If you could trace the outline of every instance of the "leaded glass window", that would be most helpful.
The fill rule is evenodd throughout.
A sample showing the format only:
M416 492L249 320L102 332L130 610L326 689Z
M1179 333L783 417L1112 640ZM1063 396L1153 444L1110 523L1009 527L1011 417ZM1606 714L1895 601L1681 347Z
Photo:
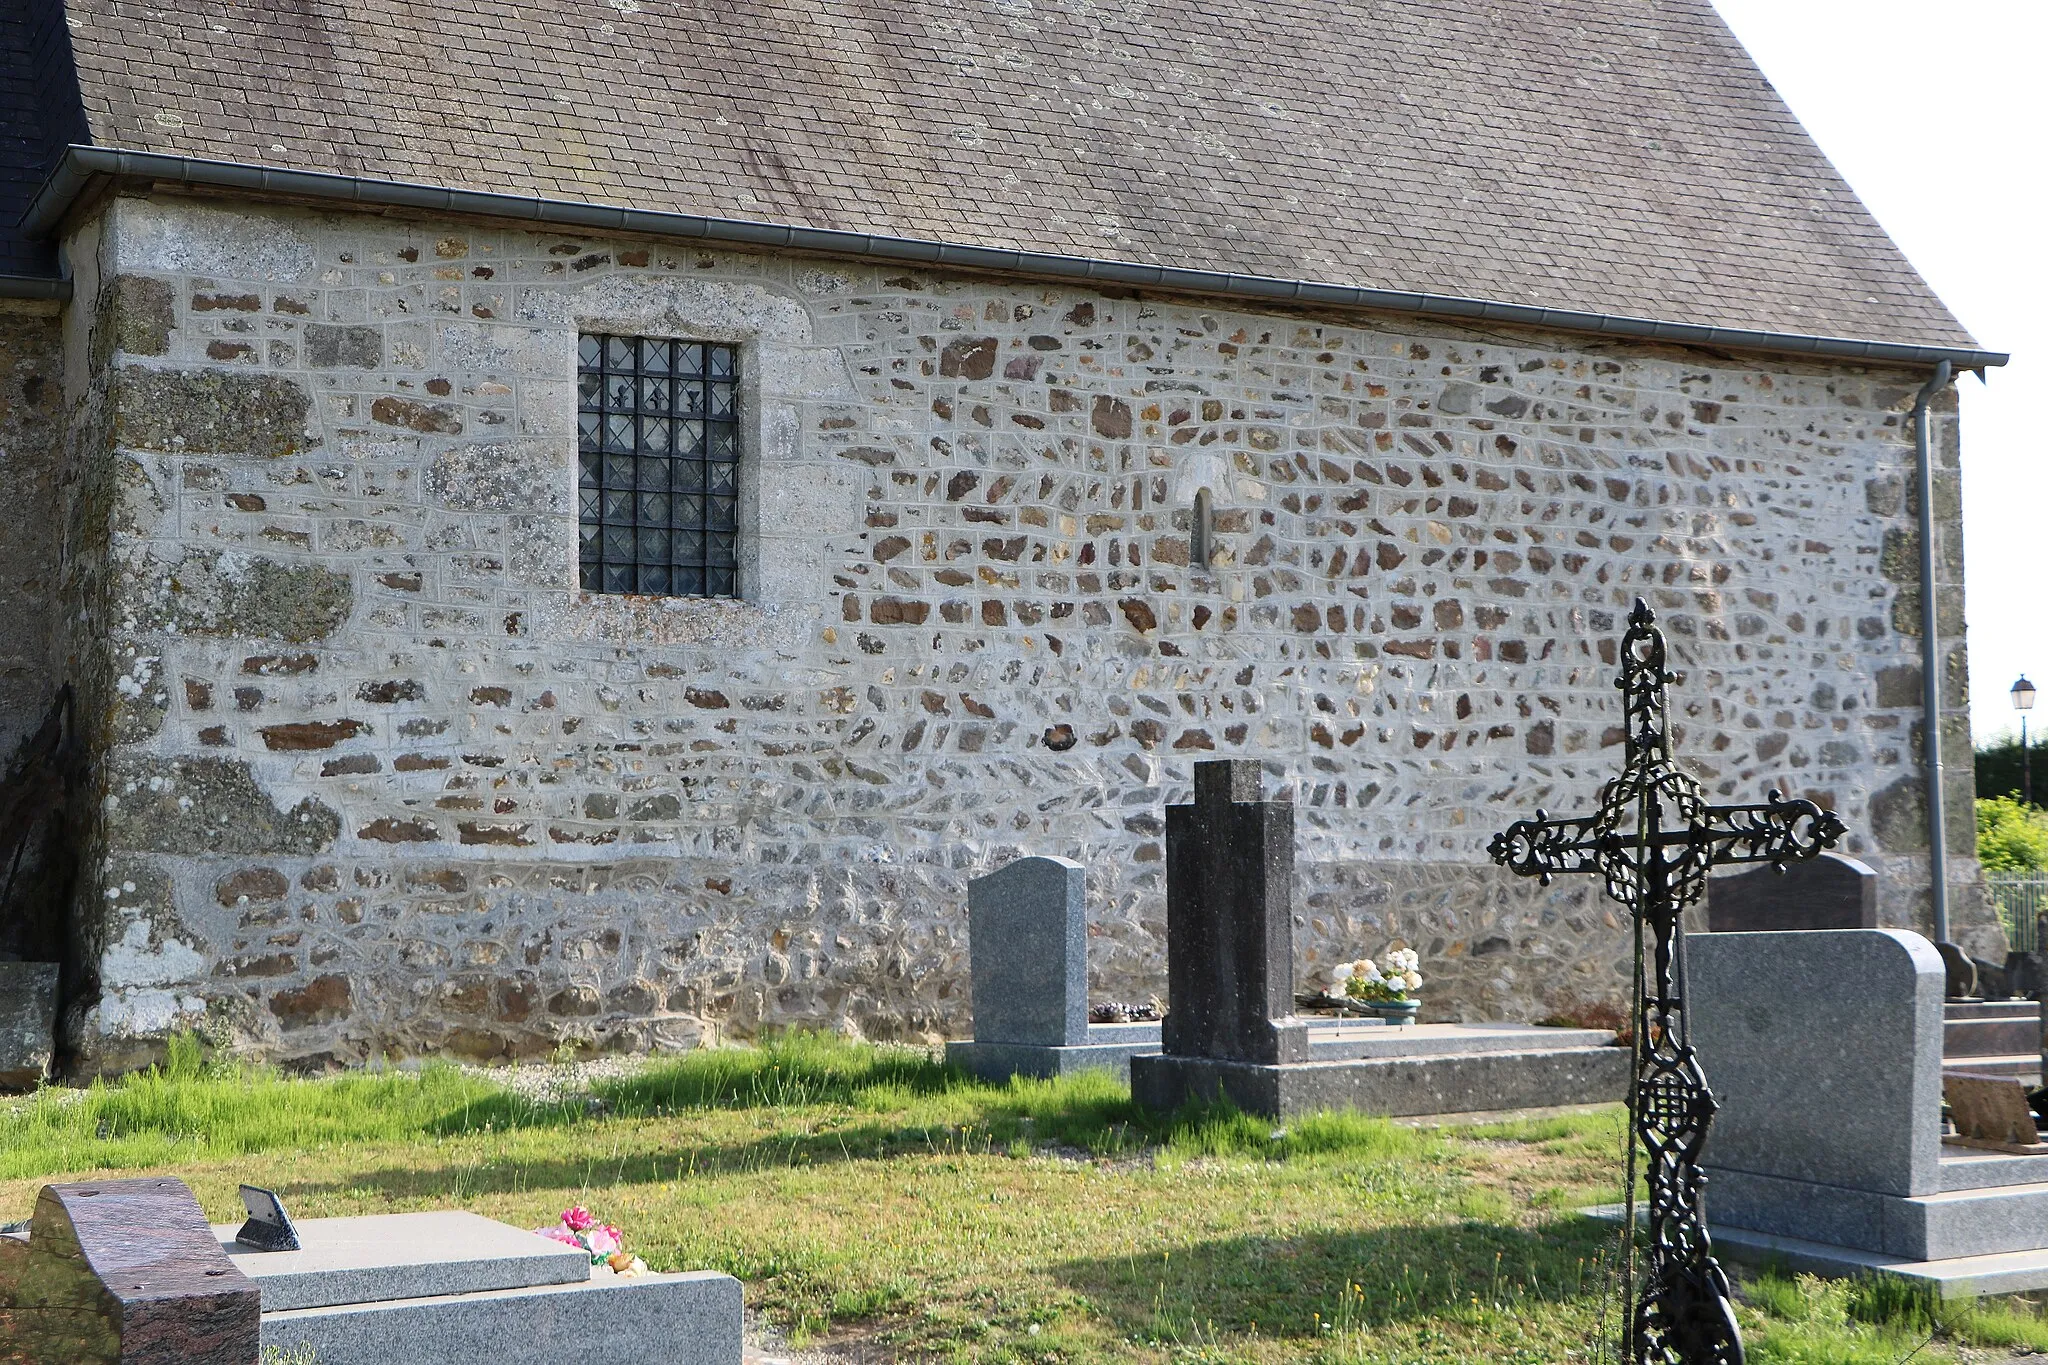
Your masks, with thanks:
M714 342L584 335L579 349L580 579L584 591L708 597L738 596L738 347Z

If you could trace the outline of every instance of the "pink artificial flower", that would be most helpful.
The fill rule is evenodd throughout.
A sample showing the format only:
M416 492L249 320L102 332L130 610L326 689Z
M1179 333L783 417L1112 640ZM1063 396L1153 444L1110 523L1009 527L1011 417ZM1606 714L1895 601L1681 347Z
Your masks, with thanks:
M593 1256L607 1257L621 1248L620 1234L617 1228L606 1225L592 1228L588 1234L588 1249Z
M582 1243L576 1234L560 1224L553 1227L537 1230L538 1234L542 1237L569 1245L582 1248Z
M591 1228L597 1220L581 1205L575 1205L564 1211L561 1221L568 1228L577 1232L582 1232Z

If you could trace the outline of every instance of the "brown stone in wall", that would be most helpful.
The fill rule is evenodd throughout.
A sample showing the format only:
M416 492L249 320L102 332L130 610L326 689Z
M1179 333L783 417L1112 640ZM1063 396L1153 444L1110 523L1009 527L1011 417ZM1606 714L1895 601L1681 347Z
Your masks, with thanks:
M301 988L278 992L269 1000L269 1009L286 1030L296 1030L339 1021L348 1017L353 1009L352 987L348 977L339 973L319 976Z
M269 867L245 868L216 882L215 893L219 905L230 908L246 902L267 902L281 900L290 890L290 882L281 872Z
M330 748L361 733L367 727L351 718L330 722L296 722L263 727L260 732L267 748L276 751L298 751Z
M464 424L453 408L443 405L432 405L389 396L374 400L370 410L371 420L384 425L405 428L428 434L460 434Z
M942 377L972 380L985 379L992 375L998 347L996 338L960 338L947 344L941 352L939 370Z
M430 823L413 820L402 820L386 817L364 826L356 832L359 838L388 843L431 842L440 838L439 831Z
M878 625L906 625L920 626L926 623L930 610L929 603L883 596L870 603L869 616L871 623Z

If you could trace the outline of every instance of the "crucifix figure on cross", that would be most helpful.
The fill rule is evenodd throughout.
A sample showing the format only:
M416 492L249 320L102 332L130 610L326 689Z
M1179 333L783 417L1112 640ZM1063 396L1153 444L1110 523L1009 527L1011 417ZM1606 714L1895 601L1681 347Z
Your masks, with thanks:
M1665 641L1649 606L1638 598L1619 651L1626 737L1624 771L1604 787L1594 814L1553 818L1542 810L1497 835L1488 849L1495 862L1548 884L1560 872L1601 875L1608 895L1631 910L1636 935L1635 1032L1636 1076L1630 1095L1631 1126L1647 1160L1649 1246L1629 1324L1626 1357L1634 1365L1742 1365L1744 1353L1724 1274L1712 1255L1701 1201L1700 1157L1715 1104L1688 1036L1683 996L1682 911L1703 896L1710 866L1769 862L1782 870L1789 861L1812 857L1837 842L1847 830L1835 813L1773 791L1761 805L1712 805L1670 754ZM1632 1152L1627 1227L1634 1228Z

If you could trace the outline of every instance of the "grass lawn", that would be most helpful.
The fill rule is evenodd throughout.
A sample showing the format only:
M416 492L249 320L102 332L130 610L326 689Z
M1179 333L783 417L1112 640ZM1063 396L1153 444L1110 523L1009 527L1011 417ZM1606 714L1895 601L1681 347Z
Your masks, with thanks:
M39 1184L108 1170L181 1176L216 1220L238 1219L237 1181L275 1186L302 1217L460 1206L527 1227L549 1223L572 1201L621 1226L654 1269L717 1268L743 1279L750 1307L797 1344L858 1338L909 1360L1056 1362L1481 1362L1519 1365L1594 1358L1599 1321L1616 1322L1606 1270L1613 1234L1571 1210L1617 1197L1621 1110L1479 1128L1423 1131L1350 1115L1274 1125L1223 1110L1150 1118L1105 1076L994 1087L964 1079L917 1052L798 1035L759 1049L703 1050L555 1102L526 1099L497 1082L447 1068L301 1081L209 1067L185 1044L164 1072L0 1105L0 1221L28 1216ZM1925 1303L1882 1284L1845 1286L1767 1276L1744 1283L1743 1321L1755 1362L1846 1365L1914 1360L1955 1360L1963 1346L2048 1350L2048 1327L2027 1304L2006 1304L1936 1323Z

